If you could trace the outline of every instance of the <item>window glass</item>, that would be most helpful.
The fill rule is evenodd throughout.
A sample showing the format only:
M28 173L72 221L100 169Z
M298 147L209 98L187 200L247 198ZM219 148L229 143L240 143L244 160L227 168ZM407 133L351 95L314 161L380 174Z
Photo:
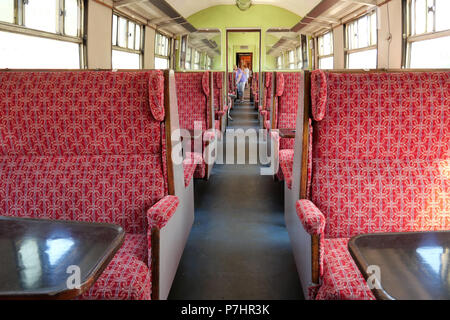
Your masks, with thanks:
M78 5L78 1L76 0L65 0L64 2L65 6L64 27L64 32L66 35L73 36L78 36L78 24L79 16Z
M334 58L332 57L327 57L325 58L320 58L319 61L319 68L322 69L333 69L334 65Z
M367 50L358 52L350 53L348 55L348 63L347 67L350 69L376 69L377 54L377 50L375 49L371 49L373 50Z
M113 15L112 28L112 45L117 45L117 23L118 17L115 15Z
M117 50L112 50L112 68L115 69L139 69L140 67L140 55L136 53L125 52Z
M436 0L436 31L450 30L450 1L448 0Z
M169 67L169 60L167 59L156 57L155 58L155 69L168 69Z
M141 26L137 25L136 26L136 31L135 40L134 49L136 50L140 50L141 38Z
M129 21L128 22L128 38L127 45L129 49L134 49L135 41L134 43L135 29L135 25L133 22Z
M16 0L0 0L0 21L2 21L10 23L14 23L14 1Z
M448 68L450 65L450 38L447 33L441 34L436 32L450 30L450 20L448 15L450 8L450 1L446 0L409 0L408 15L410 29L407 40L408 44L408 59L405 67L416 68Z
M0 64L0 68L33 68L56 69L80 69L80 55L79 44L68 42L13 33L0 31ZM32 51L32 56L29 55Z
M450 36L427 40L419 41L411 43L411 55L410 68L450 68Z
M125 18L119 17L118 20L118 41L117 45L121 47L126 47L127 35L127 21Z
M28 0L24 6L24 18L25 26L28 28L45 31L53 33L57 32L56 25L57 27L57 20L59 15L57 13L57 0Z

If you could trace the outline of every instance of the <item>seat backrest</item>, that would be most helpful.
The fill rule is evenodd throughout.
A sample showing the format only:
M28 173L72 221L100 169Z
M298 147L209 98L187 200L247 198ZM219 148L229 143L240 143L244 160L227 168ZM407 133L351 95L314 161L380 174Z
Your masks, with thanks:
M264 79L263 85L264 89L263 104L263 110L267 110L270 111L270 109L272 102L272 95L273 89L272 91L273 84L273 80L272 82L273 77L273 73L271 72L265 72L263 81Z
M214 82L214 107L215 111L218 111L223 110L224 105L223 104L223 97L224 73L222 72L213 72Z
M340 73L313 71L311 83L313 126L312 171L312 200L324 214L326 218L325 237L350 237L356 234L376 232L396 232L450 229L450 131L450 72L414 72Z
M202 129L205 130L212 128L208 103L210 92L210 76L209 72L176 72L175 74L180 126L181 129L194 130L195 122L200 122L202 125Z
M252 92L255 97L256 97L256 101L258 101L258 97L259 83L259 74L258 72L254 72L253 74L252 81Z
M276 78L275 94L277 98L274 107L274 128L281 129L285 129L296 128L296 121L299 98L300 88L303 88L304 77L302 72L278 72L275 74ZM294 149L294 139L281 138L280 141L280 149Z
M131 72L76 71L75 72L0 72L0 215L102 222L119 224L128 232L144 232L146 228L145 214L147 209L167 194L167 186L163 139L164 129L164 76L161 71Z

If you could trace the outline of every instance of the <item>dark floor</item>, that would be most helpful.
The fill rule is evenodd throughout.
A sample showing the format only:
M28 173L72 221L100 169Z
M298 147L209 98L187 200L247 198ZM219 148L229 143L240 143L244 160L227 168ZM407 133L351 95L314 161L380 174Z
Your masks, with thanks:
M215 164L209 181L195 180L195 220L168 299L262 299L304 299L294 261L287 231L284 224L283 183L274 182L272 176L261 176L259 165L219 165ZM229 122L229 128L240 128L259 127L258 114L251 102L235 105L231 114L234 120Z

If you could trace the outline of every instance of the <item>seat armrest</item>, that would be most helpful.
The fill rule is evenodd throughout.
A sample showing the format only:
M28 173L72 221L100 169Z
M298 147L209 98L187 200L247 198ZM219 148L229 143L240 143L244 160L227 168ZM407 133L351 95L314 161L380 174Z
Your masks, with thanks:
M171 195L167 195L147 210L147 216L149 231L153 228L162 229L168 222L175 212L179 204L179 197Z
M216 111L215 114L217 117L221 117L225 115L226 114L226 110L219 110L221 111Z
M314 203L309 200L305 199L301 199L296 202L296 208L297 214L303 226L307 232L311 235L320 235L324 233L325 223L325 217L321 211L317 207Z
M271 145L271 161L272 161L271 165L274 171L273 172L274 176L278 173L279 169L279 154L280 138L279 133L277 129L270 131Z

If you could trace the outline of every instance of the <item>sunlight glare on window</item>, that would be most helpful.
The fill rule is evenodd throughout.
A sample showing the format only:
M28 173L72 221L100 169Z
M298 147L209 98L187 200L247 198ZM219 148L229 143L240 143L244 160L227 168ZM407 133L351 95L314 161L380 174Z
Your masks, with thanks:
M135 45L134 49L136 50L140 50L141 48L140 49L141 37L141 27L138 25L136 25L136 30L135 41Z
M371 49L373 50L367 50L358 52L350 53L348 55L348 68L351 69L376 69L377 54L377 50L375 49Z
M128 22L128 48L133 50L135 42L134 43L135 25L133 22L129 21Z
M410 68L450 68L450 36L427 40L419 41L411 43L411 57Z
M66 69L80 69L79 45L74 43L18 34L0 31L0 55L3 59L0 59L0 68L19 68Z
M450 11L450 1L448 0L436 0L436 31L450 30L450 19L449 15Z
M112 50L112 68L115 69L139 69L140 67L140 55L138 54L120 51L118 50Z
M328 57L326 58L320 58L319 61L319 68L322 69L333 69L334 65L334 58L332 57Z
M155 57L155 69L168 69L169 66L168 59L158 58L160 57Z
M64 1L65 5L65 12L64 29L64 33L67 35L76 37L77 35L78 37L78 22L79 18L78 7L78 0L66 0Z
M118 41L117 45L121 47L126 47L127 31L127 20L121 17L119 17L118 20Z
M29 0L24 6L24 16L25 26L32 29L40 30L55 33L57 32L56 28L59 15L57 12L57 1L53 0Z
M14 0L1 0L0 3L0 21L11 23L14 23Z
M112 28L112 45L117 45L117 23L118 17L115 15L113 15Z

